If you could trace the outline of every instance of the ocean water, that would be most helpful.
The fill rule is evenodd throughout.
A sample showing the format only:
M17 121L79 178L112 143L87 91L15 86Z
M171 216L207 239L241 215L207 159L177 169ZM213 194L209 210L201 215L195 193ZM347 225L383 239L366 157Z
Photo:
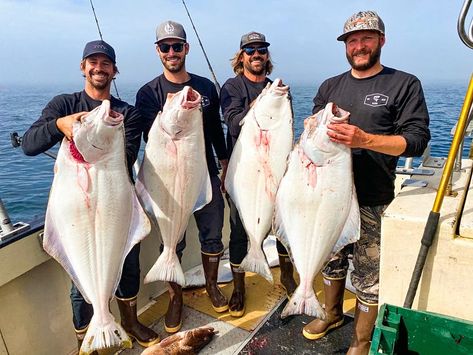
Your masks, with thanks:
M16 131L21 136L27 129L40 115L42 109L52 97L60 93L78 91L81 87L63 87L0 87L0 196L8 212L13 223L20 221L27 222L42 216L45 210L49 191L53 176L54 160L43 154L33 157L26 157L20 148L13 149L10 139L10 133ZM444 84L440 85L424 85L424 89L431 120L431 156L447 156L452 138L450 131L457 120L462 106L466 89L465 85ZM303 130L303 119L311 114L312 106L312 100L316 92L317 86L311 87L301 87L295 86L291 88L295 121L295 133L297 138ZM138 87L130 86L119 88L121 98L131 104L135 101L134 96ZM467 154L469 143L465 145L463 155Z

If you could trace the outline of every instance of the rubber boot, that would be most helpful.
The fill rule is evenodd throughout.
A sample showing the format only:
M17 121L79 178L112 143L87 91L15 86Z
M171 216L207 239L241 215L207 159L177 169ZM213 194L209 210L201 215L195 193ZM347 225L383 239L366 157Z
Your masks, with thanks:
M238 318L243 316L245 312L245 272L238 267L231 266L232 271L234 288L233 289L232 295L229 302L229 312L232 317L236 317Z
M84 338L88 328L88 326L84 328L79 330L75 329L78 346L78 354L80 353L80 349L82 345ZM98 353L97 351L93 351L90 355L98 355Z
M367 355L370 349L372 333L378 312L378 304L368 304L357 299L356 306L354 324L355 331L347 355Z
M344 322L343 307L343 298L345 287L345 278L337 280L331 280L324 278L325 309L326 313L326 320L319 319L315 319L303 328L303 333L304 337L310 340L315 340L325 336L328 331L341 326Z
M213 309L218 313L224 312L228 310L228 302L226 298L222 293L220 289L217 284L219 262L220 260L221 254L215 255L210 255L202 253L202 260L206 283L206 291L210 298Z
M288 296L290 297L294 292L297 287L294 277L293 273L294 269L293 265L288 255L284 255L278 254L279 259L280 271L281 272L280 277L280 281Z
M183 304L182 287L178 283L172 282L168 282L168 290L170 299L167 311L165 317L165 331L170 334L176 333L181 329L182 325L182 314Z
M137 317L137 296L129 299L123 299L117 298L117 302L120 313L121 319L121 324L124 329L131 338L137 341L140 345L144 347L148 347L152 345L157 344L160 340L159 336L151 329L147 327L140 323Z

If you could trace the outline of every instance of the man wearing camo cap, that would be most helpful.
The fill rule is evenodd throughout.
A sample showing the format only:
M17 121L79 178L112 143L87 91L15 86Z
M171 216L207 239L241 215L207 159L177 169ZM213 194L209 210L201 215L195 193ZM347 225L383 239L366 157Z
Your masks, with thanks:
M355 330L348 354L368 354L372 332L378 309L379 272L381 224L381 215L394 197L395 170L399 156L421 156L430 138L428 113L420 81L413 75L384 66L380 63L381 49L386 42L384 23L375 11L363 11L354 14L346 21L342 33L336 40L345 42L346 57L352 69L322 83L314 99L313 114L323 109L328 102L334 102L341 108L350 112L350 123L330 124L328 134L332 141L352 148L353 174L360 209L361 229L359 241L346 247L333 258L322 271L324 281L326 320L316 319L304 327L303 334L307 339L315 340L321 338L331 329L341 326L343 322L343 296L348 265L348 255L352 250L354 270L351 274L351 281L356 291L357 301L355 315Z

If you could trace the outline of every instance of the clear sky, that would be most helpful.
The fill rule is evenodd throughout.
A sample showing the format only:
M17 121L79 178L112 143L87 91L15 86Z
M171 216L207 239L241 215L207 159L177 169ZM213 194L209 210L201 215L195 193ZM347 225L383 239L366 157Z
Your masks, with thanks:
M453 81L467 84L473 69L473 51L463 44L457 34L457 21L463 0L300 0L296 1L282 0L187 0L186 3L220 83L233 76L229 61L238 48L241 35L252 30L264 33L271 44L270 48L275 66L272 78L280 77L291 85L320 83L323 79L348 70L343 43L336 41L346 19L354 12L368 9L377 11L386 24L386 41L381 58L383 64L415 74L424 82ZM75 83L82 87L79 65L84 45L87 41L99 39L89 0L0 0L0 87L18 83L51 84ZM155 52L155 28L161 21L171 19L182 23L186 29L191 49L187 59L187 70L210 78L210 73L181 0L137 0L131 1L93 0L104 38L116 49L119 72L117 84L143 84L161 73L161 64Z

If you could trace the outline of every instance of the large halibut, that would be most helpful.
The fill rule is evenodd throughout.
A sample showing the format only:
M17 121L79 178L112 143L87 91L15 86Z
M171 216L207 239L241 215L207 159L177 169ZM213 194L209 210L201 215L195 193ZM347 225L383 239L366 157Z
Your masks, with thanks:
M290 155L287 171L282 180L277 194L274 227L277 235L288 249L300 277L300 283L282 313L282 317L294 314L306 314L324 319L325 313L318 301L313 289L313 281L315 276L322 268L332 253L338 251L344 246L357 240L359 236L360 224L359 210L353 180L351 150L347 146L330 141L326 131L328 123L344 122L348 121L349 113L338 108L330 102L325 108L306 120L304 132Z
M212 192L206 160L201 103L201 95L187 85L184 89L175 94L169 94L162 111L157 116L150 130L143 161L138 176L136 184L137 192L143 202L146 209L154 216L159 227L164 248L158 259L145 277L144 282L147 283L158 280L175 282L183 286L185 285L185 277L175 250L178 242L182 239L192 213L200 209L210 202L212 197Z
M116 346L131 347L131 341L121 326L116 322L109 310L109 302L113 296L119 282L124 259L133 246L149 234L151 227L150 222L139 203L126 169L123 115L111 111L109 100L104 100L102 105L90 112L81 122L74 125L74 142L64 139L59 150L46 215L43 248L62 265L87 301L93 305L94 313L80 350L80 354L89 354L95 350Z
M240 266L244 270L255 272L260 274L272 283L272 275L262 248L262 243L270 231L277 189L287 166L287 158L293 144L293 115L288 86L283 86L281 79L276 79L273 83L268 85L257 98L254 104L242 121L242 128L230 159L225 182L225 188L238 209L239 215L249 238L250 247Z

